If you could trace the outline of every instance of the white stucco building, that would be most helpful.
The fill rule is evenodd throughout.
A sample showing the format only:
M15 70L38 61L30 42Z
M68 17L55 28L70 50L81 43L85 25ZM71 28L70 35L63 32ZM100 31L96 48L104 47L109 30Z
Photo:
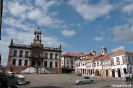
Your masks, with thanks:
M37 31L36 29L34 33L34 38L33 43L30 44L32 45L19 44L15 44L12 39L10 44L9 47L9 51L7 67L7 72L10 71L12 71L16 73L61 73L61 55L62 51L61 49L61 45L58 45L60 46L56 48L52 47L47 47L42 44L42 41L41 36L42 32L41 32L38 27Z
M74 70L76 66L75 63L77 61L81 59L80 57L84 55L83 53L78 54L76 53L66 52L68 53L63 54L61 57L61 66L62 70L64 73L68 73Z
M75 64L76 64L75 73L79 72L83 74L84 75L100 76L105 77L123 77L123 73L124 74L128 72L129 73L133 73L133 52L128 51L124 50L118 50L114 52L107 54L107 50L105 46L102 46L101 51L99 55L95 55L93 54L88 56L81 60L76 61Z

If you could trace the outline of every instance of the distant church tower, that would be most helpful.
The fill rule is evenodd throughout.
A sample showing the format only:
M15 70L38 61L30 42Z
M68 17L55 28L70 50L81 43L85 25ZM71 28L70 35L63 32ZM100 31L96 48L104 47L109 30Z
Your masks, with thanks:
M103 55L107 55L107 48L103 45L101 49L101 54Z
M42 33L39 29L39 26L38 29L38 30L35 30L34 35L33 47L34 46L42 46L41 41L42 43L41 36Z
M96 51L94 51L93 47L91 53L95 56L96 55Z

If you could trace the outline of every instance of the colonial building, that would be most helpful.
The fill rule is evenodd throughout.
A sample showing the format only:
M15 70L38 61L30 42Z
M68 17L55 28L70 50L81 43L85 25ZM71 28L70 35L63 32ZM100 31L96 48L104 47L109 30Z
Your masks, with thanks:
M61 53L62 53L61 49L61 45L60 44L58 48L48 47L44 47L44 44L43 46L41 36L42 32L39 29L39 27L37 31L36 29L34 33L34 38L33 43L30 44L32 45L16 44L14 43L12 38L10 45L9 46L9 51L7 67L7 72L10 71L12 71L18 73L61 73Z
M102 69L103 67L102 72L102 74L101 72L102 76L107 77L123 77L125 73L133 73L133 52L128 51L124 50L118 50L116 51L111 53L105 56L100 58L100 59L102 63Z
M75 70L75 61L80 60L80 57L83 56L83 53L78 54L76 53L66 52L68 53L63 54L61 57L61 64L62 72L65 73L70 73Z
M82 60L78 61L75 62L76 65L75 72L79 72L83 74L84 75L100 76L105 77L123 77L125 73L133 73L133 52L131 52L124 50L118 50L114 52L107 54L107 50L105 46L102 46L101 51L99 55L92 55L88 56Z
M78 73L82 73L84 75L90 75L94 76L96 72L95 73L95 69L97 69L97 65L100 66L100 61L96 58L99 58L105 55L106 55L107 51L106 47L104 46L103 45L101 51L99 55L96 55L96 52L93 48L92 50L87 56L83 57L82 58L81 56L82 60L76 61L76 66L78 67L75 68L75 72Z

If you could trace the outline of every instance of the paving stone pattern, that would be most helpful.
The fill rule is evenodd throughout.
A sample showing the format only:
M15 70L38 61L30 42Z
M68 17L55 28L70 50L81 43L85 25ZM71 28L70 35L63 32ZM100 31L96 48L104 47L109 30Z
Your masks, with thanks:
M124 85L127 83L122 79L124 78L111 78L103 77L105 78L101 77L92 77L94 78L94 82L93 84L89 84L75 85L74 83L76 79L81 78L81 76L77 76L72 74L21 74L24 75L26 77L27 83L26 85L18 85L18 88L114 88L116 87L111 87L112 83L114 85ZM132 82L128 82L130 85L131 83L131 88L133 88L133 86ZM125 88L124 86L123 88Z

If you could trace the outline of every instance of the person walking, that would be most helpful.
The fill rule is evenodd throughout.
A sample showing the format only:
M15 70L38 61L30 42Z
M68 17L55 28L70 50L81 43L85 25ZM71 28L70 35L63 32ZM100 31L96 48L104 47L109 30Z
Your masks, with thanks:
M128 72L127 75L127 81L130 81L130 76Z
M125 73L126 83L128 80L128 75L129 74Z
M127 81L126 77L126 73L124 73L123 76L125 83Z

